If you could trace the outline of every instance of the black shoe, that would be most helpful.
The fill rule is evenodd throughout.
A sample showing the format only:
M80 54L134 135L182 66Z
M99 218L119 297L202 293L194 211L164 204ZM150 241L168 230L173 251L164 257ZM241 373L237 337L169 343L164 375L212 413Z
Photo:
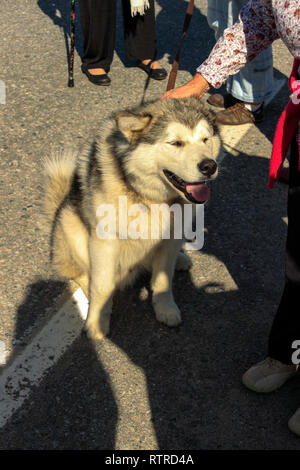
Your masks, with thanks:
M157 80L163 80L167 78L167 72L164 68L156 69L151 68L151 63L154 61L150 61L147 65L144 64L140 61L137 62L137 67L141 68L143 70L147 73L150 78Z
M264 104L263 101L259 108L255 111L252 112L253 115L255 119L254 123L259 123L263 122L264 118Z
M81 68L82 72L86 75L90 82L91 82L96 85L105 86L109 86L111 82L111 80L108 76L107 74L97 75L95 75L91 74L82 64Z

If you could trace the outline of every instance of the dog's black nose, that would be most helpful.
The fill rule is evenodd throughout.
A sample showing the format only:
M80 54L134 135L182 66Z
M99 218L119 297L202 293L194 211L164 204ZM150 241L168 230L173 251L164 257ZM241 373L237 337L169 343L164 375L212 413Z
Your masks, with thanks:
M212 159L207 159L209 158L202 160L198 165L198 170L206 176L211 176L215 173L217 169L217 165L215 161Z

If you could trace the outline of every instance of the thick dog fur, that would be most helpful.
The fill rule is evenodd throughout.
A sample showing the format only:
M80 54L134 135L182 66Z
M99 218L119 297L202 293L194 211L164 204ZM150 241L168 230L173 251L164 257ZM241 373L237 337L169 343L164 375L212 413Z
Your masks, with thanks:
M104 203L116 207L117 225L119 219L118 208L119 196L127 196L127 205L140 203L150 209L151 205L164 203L169 207L175 202L182 204L189 202L183 192L173 186L162 170L169 170L186 182L196 183L214 179L218 172L206 177L199 169L199 163L205 159L217 160L221 147L220 139L214 124L214 115L196 97L178 100L158 100L130 110L120 112L103 122L101 128L93 140L80 152L65 152L48 160L46 164L45 208L51 227L51 253L55 269L64 277L77 281L89 298L89 310L85 328L91 339L99 339L108 334L113 295L116 289L133 281L137 273L144 268L152 270L151 284L153 304L157 320L171 326L177 326L181 321L181 314L172 296L172 280L175 264L181 269L188 269L191 261L180 251L184 241L176 239L125 239L105 240L98 237L96 231L98 221L97 208Z

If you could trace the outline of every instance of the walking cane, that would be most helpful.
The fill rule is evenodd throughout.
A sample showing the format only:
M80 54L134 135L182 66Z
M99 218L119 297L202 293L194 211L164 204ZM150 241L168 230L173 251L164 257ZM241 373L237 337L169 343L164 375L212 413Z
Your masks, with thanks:
M74 87L74 58L75 36L75 0L71 0L71 4L70 25L70 38L71 40L69 58L69 70L68 87Z
M179 67L179 63L182 46L193 14L194 6L194 0L189 0L189 1L184 21L179 47L171 69L167 86L167 91L171 90L175 87L175 83L178 69Z

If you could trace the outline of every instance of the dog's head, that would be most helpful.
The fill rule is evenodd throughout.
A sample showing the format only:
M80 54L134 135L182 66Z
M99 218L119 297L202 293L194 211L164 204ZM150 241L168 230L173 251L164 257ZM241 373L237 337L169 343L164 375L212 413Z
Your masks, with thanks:
M126 141L122 146L124 151L122 164L124 172L132 185L139 193L156 201L168 201L180 195L184 199L193 203L204 203L209 197L209 190L206 183L216 178L218 171L218 165L217 161L221 150L221 141L214 122L214 114L196 98L186 98L178 100L169 99L157 101L144 106L137 110L121 112L116 115L118 130Z

